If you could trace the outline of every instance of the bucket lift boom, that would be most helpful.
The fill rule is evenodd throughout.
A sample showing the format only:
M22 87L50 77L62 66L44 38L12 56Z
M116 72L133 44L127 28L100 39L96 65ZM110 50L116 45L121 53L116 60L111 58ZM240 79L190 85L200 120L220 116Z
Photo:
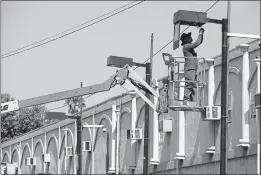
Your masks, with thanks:
M137 78L141 84L155 96L158 97L158 96L157 92L146 83L129 65L125 65L122 69L118 70L117 73L112 76L107 80L103 83L75 89L56 93L37 97L19 101L17 100L9 102L3 103L1 103L1 114L13 111L16 111L22 108L53 102L63 100L77 96L81 96L105 91L109 91L111 88L115 86L114 83L122 85L125 83L129 86L137 93L154 109L156 109L154 104L148 99L142 93L134 84L130 81L128 76L130 72L131 73L135 76L136 80Z

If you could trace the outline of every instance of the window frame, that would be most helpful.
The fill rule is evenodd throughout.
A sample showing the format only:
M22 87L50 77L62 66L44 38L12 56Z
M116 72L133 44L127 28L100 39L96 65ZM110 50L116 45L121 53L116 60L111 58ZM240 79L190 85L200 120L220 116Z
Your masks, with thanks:
M255 100L255 96L257 93L257 88L255 86L251 86L253 87L250 87L249 94L249 115L251 119L254 118L256 118L256 113Z

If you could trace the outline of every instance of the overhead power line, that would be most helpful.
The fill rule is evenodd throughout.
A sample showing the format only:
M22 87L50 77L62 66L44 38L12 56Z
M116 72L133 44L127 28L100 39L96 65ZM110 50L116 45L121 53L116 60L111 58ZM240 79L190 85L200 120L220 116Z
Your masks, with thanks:
M75 29L91 22L95 20L103 17L118 10L131 4L137 1L132 1L134 2L129 3L114 10L106 13L100 16L86 22L82 24L81 24L69 29L54 35L41 40L25 46L20 48L4 54L0 56L10 55L8 54L10 54L14 52L16 52L27 47L31 46L36 44L47 40L60 35L67 32Z
M125 11L140 4L146 0L143 0L139 2L115 13L112 12L114 12L133 3L137 1L134 1L116 9L112 11L102 15L89 21L77 26L73 28L57 34L52 36L28 45L10 52L5 54L1 56L1 59L9 57L32 49L43 45L48 43L59 39L72 34L79 31L91 26L107 19ZM114 13L111 15L110 15L95 22L75 30L72 29L74 29L89 23L106 15L111 14L109 13ZM70 31L71 29L72 31L56 38L53 37L60 35L66 32ZM50 39L52 40L47 40ZM45 41L47 42L42 42ZM37 44L39 45L34 45ZM39 43L41 44L38 44ZM30 47L31 46L33 47ZM28 47L30 48L27 48Z
M160 52L175 40L173 39L166 44L159 50L155 53L152 55L154 56L158 54ZM217 3L218 3L219 0L218 0L212 4L205 12L207 12ZM180 35L184 33L190 26L190 25L182 31ZM142 63L145 63L149 60L151 59L149 58L147 59ZM135 69L134 67L134 70L138 68L140 67L136 67Z
M71 105L69 104L65 104L65 105L58 107L50 109L45 112L47 112L58 109ZM83 98L84 99L91 97L91 96L95 94L89 94L89 95Z

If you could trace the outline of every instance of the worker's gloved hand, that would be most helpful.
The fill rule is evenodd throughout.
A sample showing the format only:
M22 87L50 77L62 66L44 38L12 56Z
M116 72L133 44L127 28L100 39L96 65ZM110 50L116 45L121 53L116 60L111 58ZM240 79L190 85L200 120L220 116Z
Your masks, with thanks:
M199 33L200 34L202 34L203 36L205 29L204 28L200 28Z

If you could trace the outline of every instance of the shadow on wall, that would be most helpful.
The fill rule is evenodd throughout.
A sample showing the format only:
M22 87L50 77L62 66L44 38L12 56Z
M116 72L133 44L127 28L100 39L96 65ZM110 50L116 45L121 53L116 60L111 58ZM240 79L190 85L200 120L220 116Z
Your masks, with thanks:
M18 166L19 166L18 162L19 164L19 159L18 150L16 147L12 153L11 161L12 165L13 163L17 163ZM16 174L18 174L18 167L16 169Z
M91 174L91 167L92 153L90 152L87 152L83 153L83 159L85 157L86 158L85 163L86 161L85 165L85 168L83 172L85 173L83 174Z
M120 124L120 130L119 139L120 137L119 144L119 155L118 159L119 163L119 172L122 173L122 172L127 173L124 171L127 171L129 162L131 161L131 149L130 142L131 141L127 140L127 130L131 128L131 112L130 110L123 107L122 107L123 109L119 120Z
M46 166L46 173L48 173L57 174L58 172L58 150L57 148L58 146L54 138L52 137L49 141L49 143L47 145L47 153L50 153L50 157L51 157L50 163L47 163Z
M98 130L97 141L96 145L94 149L94 173L97 174L106 174L106 151L107 153L106 146L106 140L104 135L101 130Z
M160 139L159 146L160 151L159 156L160 162L168 162L173 160L175 156L175 155L178 151L178 129L178 112L176 112L169 110L168 113L161 114L160 119L161 120L169 118L173 119L172 120L172 132L168 133L169 132L162 132L161 130L160 135L162 137L158 138Z
M73 166L74 165L73 161L73 159L74 161L73 156L68 157L68 156L65 155L65 136L64 134L62 141L60 153L60 165L61 171L60 169L61 174L71 174L75 173L72 171L74 171ZM73 151L74 153L74 148L73 146L71 134L68 134L68 146L73 147ZM70 133L69 131L68 133Z
M109 168L109 151L111 142L110 142L112 133L111 135L112 130L111 129L112 125L111 120L105 113L104 115L102 115L98 124L99 125L103 125L106 130L102 131L104 130L101 128L97 128L95 136L94 149L94 173L102 174L106 174L108 172ZM96 164L97 160L102 160L97 164ZM97 165L99 169L96 168Z
M29 147L26 145L23 150L22 154L21 169L21 174L31 174L31 170L30 166L26 166L25 164L25 160L26 158L31 156L30 153Z
M137 140L135 146L136 149L135 154L136 169L135 170L133 173L138 174L142 174L143 166L143 151L144 139L140 140ZM143 130L143 135L144 133L144 125L145 109L145 105L141 105L143 106L141 107L139 112L137 116L136 127L137 128L142 128Z
M8 162L9 164L9 156L7 152L5 152L3 158L2 157L2 162Z
M86 174L91 174L91 167L92 153L90 152L82 152L82 161L83 167L82 165L83 171L83 173ZM83 141L91 141L91 145L92 143L92 141L90 137L91 137L90 128L83 128L82 133L82 137ZM86 121L83 123L87 124Z
M36 157L36 166L33 167L33 172L34 170L33 174L43 173L44 172L43 165L43 155L42 157L43 153L44 155L43 146L41 142L38 142L35 147L34 153L34 157Z

